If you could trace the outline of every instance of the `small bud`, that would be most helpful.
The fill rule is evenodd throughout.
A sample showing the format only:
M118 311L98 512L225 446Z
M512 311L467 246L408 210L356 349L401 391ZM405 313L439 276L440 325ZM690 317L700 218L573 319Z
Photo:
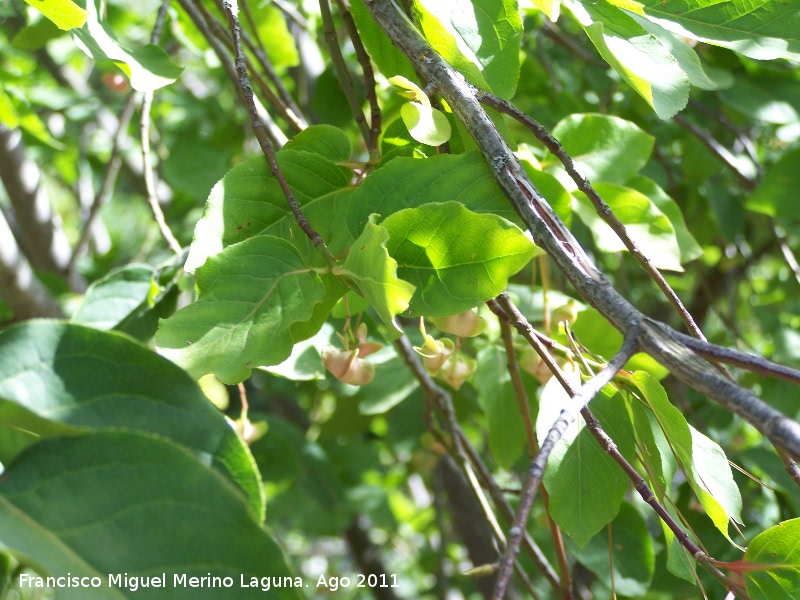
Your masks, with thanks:
M552 378L553 374L536 351L532 348L527 348L521 355L519 359L519 367L534 377L543 385Z
M434 376L438 373L442 366L455 350L454 343L448 338L444 338L440 340L436 340L431 336L425 333L423 345L419 347L414 346L414 350L423 358L423 363L428 373Z
M443 366L440 373L441 378L457 391L466 380L475 370L477 365L477 361L469 357L460 354L453 357L449 358Z
M358 386L364 385L370 382L374 376L374 366L359 357L359 349L347 350L341 350L331 346L326 346L321 353L322 361L328 371L342 382Z
M472 310L468 310L458 314L445 317L437 317L431 319L436 326L443 331L461 337L473 337L478 335L484 331L487 325L485 320Z

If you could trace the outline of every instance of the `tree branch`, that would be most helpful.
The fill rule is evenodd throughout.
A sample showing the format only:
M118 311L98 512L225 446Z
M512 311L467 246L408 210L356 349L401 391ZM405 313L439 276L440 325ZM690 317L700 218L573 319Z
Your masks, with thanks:
M531 182L510 149L478 102L466 80L436 53L413 26L404 19L390 0L370 0L365 3L375 20L424 77L447 102L476 142L497 182L533 236L536 243L547 252L578 293L624 335L637 323L642 325L637 334L639 346L683 381L743 418L760 430L771 442L787 449L795 459L800 457L800 425L766 404L749 391L739 386L695 354L676 338L674 330L664 325L648 319L619 294L588 258L584 251Z

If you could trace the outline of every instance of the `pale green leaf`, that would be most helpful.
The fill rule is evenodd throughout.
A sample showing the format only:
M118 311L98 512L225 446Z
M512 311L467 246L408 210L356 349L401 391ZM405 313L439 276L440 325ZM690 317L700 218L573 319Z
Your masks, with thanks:
M0 334L0 420L0 424L14 428L21 428L44 437L97 429L123 428L144 431L164 437L191 450L241 487L249 498L254 514L261 516L265 507L260 480L249 452L218 411L209 403L196 383L176 366L125 336L74 324L51 321L36 321L10 328Z
M767 60L782 58L800 61L800 15L795 2L734 0L640 0L649 19L680 36L728 48L754 59Z
M537 252L537 248L514 224L494 215L473 213L457 202L435 203L431 202L417 209L406 209L393 214L382 222L389 235L388 253L397 260L399 276L417 288L409 306L414 316L449 316L472 308L478 304L494 297L505 289L508 278L522 269Z
M703 255L703 251L687 227L681 209L673 199L651 179L643 176L638 176L627 182L629 187L647 196L664 215L671 221L680 250L680 264L685 264Z
M654 138L642 130L634 123L612 116L596 114L573 114L560 121L553 130L553 135L558 139L586 176L593 182L601 181L623 185L640 171L648 161L654 145ZM576 186L570 178L566 184L569 190L575 190Z
M545 470L544 483L550 495L550 513L559 526L582 547L606 525L616 517L628 486L628 479L615 462L599 445L580 418L568 428L564 437L554 448ZM620 395L607 385L591 402L591 410L615 442L619 451L630 460L634 450L634 432ZM540 401L539 414L535 425L540 444L558 416L568 397L554 377L544 387ZM576 372L567 372L567 379L577 388L580 384L580 379Z
M72 32L76 43L87 55L97 61L114 61L130 79L131 87L140 92L150 92L173 83L184 69L174 64L164 50L152 43L133 50L128 50L119 44L107 23L99 17L94 0L87 0L88 18L83 27Z
M746 589L752 600L793 600L800 595L800 519L793 519L780 523L756 536L750 543L744 556L744 562L752 564L755 568L744 572Z
M207 260L197 271L198 301L178 311L173 317L161 321L155 342L161 352L197 378L207 373L214 373L223 383L237 383L247 378L254 367L279 364L290 355L293 344L300 339L290 331L293 324L311 322L315 307L327 299L325 285L317 270L307 265L296 248L288 241L272 236L260 235L231 246ZM328 314L324 314L311 324L307 337L318 331Z
M147 300L153 284L154 269L147 265L137 265L133 264L115 271L92 283L86 292L83 302L73 316L72 321L105 330L114 328Z
M688 102L689 79L677 60L659 38L636 22L631 15L607 3L571 4L572 10L600 54L612 67L654 110L660 119L668 119L683 109ZM663 32L664 37L670 34Z
M6 470L0 484L0 542L31 563L41 575L100 577L102 588L66 587L58 590L58 598L81 600L85 598L122 599L135 595L142 598L198 598L198 590L187 584L175 584L174 576L200 577L204 576L231 577L234 583L225 592L225 598L248 598L255 591L240 584L268 573L272 576L294 576L280 547L249 510L242 496L224 479L195 456L166 438L130 431L104 431L40 442L18 457ZM134 593L121 577L110 581L109 574L165 577L163 588L143 587ZM292 586L272 589L270 598L301 599L304 594Z
M55 24L60 30L68 30L81 27L86 21L88 12L70 0L26 0L27 3L41 12L44 16Z
M371 58L378 67L381 73L388 75L400 74L409 79L417 77L415 71L405 54L391 42L390 38L382 31L371 16L365 5L363 0L350 0L351 13L356 24L361 38Z
M519 76L520 68L519 56L522 25L516 1L512 0L471 0L470 4L457 0L419 0L413 4L422 30L432 47L457 69L463 72L467 79L476 86L487 88L499 96L508 99L514 94Z
M412 138L419 142L432 146L438 146L448 141L451 135L451 126L446 116L441 111L417 102L407 102L401 108L401 116Z
M659 210L651 199L634 189L617 185L598 182L593 186L625 227L628 235L656 268L682 272L681 253L675 231L669 219ZM626 251L625 245L613 230L602 220L589 200L582 192L576 192L574 196L576 201L573 205L574 210L591 231L595 242L599 250L610 253Z
M385 227L375 224L372 217L363 232L354 242L343 264L334 268L334 274L350 281L378 314L384 324L393 329L399 334L401 330L395 322L394 317L407 309L415 288L412 284L398 278L397 263L387 250L389 235Z
M477 357L477 367L471 379L478 392L478 402L486 418L489 448L493 458L500 467L509 471L523 453L526 445L526 435L523 419L508 370L508 363L505 350L491 344L479 351Z

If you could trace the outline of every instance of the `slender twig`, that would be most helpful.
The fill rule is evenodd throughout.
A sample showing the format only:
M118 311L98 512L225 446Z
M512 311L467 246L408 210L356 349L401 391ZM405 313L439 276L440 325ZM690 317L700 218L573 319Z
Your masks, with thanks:
M147 192L147 200L162 237L176 254L180 254L182 249L167 223L157 197L154 172L151 159L150 138L150 114L154 93L151 91L144 94L141 107L140 130L140 138L143 161L143 170L145 185ZM170 0L164 0L159 9L151 36L150 43L156 45L160 37Z
M368 150L371 156L377 158L378 148L378 142L382 129L382 115L376 92L376 83L370 57L364 46L351 13L348 0L336 0L342 19L353 44L357 59L362 69L364 80L366 97L370 106L370 138L368 144Z
M463 468L467 464L471 464L483 488L488 490L493 501L505 520L510 521L513 516L513 512L500 489L457 423L452 406L452 401L449 394L434 382L418 358L406 336L402 336L393 343L396 349L420 385L425 396L432 405L445 415L445 421L451 428L452 443L444 445L450 450L453 457ZM556 592L561 589L561 583L558 576L537 544L526 534L523 540L523 546L534 563Z
M796 280L800 283L800 265L788 243L786 233L780 226L773 224L773 231L778 242L781 252L794 275Z
M492 311L498 314L501 330L501 337L506 351L507 367L523 422L528 440L529 455L531 459L538 453L539 449L529 408L528 399L521 376L519 365L514 347L511 327L508 319L503 310L495 300L486 303ZM549 505L549 496L543 484L540 484L540 491L547 515L561 575L562 597L566 600L572 599L572 579L568 564L562 533L558 525L551 516ZM502 315L495 311L502 311Z
M71 275L76 266L76 262L85 249L90 237L93 222L99 213L100 208L107 202L111 195L122 163L120 148L127 138L127 129L133 116L138 96L135 92L131 92L119 117L118 126L113 139L110 155L105 168L99 189L95 195L83 224L83 229L65 269L68 275Z
M302 230L332 267L336 262L322 238L312 227L301 210L300 206L284 177L279 167L272 145L268 139L254 102L252 88L249 82L245 57L242 49L240 32L241 28L237 15L238 10L234 1L224 0L223 4L227 13L234 43L235 59L235 65L238 75L238 84L250 116L252 129L269 164L273 175L278 182L287 200L289 206L298 224Z
M357 97L352 78L340 50L339 44L328 0L319 0L319 4L323 23L323 31L334 69L339 80L340 86L345 96L365 144L369 147L372 142L372 136L363 113L361 103Z
M234 85L237 93L242 101L246 102L243 98L236 67L230 57L229 49L232 45L228 37L219 31L220 25L211 15L202 3L191 0L177 0L181 6L188 15L214 51L228 77ZM286 136L275 124L267 112L263 111L262 124L265 120L266 130L272 144L276 147L280 147L287 142Z
M298 131L304 129L307 125L301 111L273 66L262 40L258 33L258 28L249 7L249 0L240 0L241 6L256 42L254 43L244 30L243 35L245 43L254 55L259 65L275 88L281 99L285 104L292 117L288 123L292 126L298 128Z
M598 214L612 229L633 256L656 284L674 308L690 332L699 339L706 339L698 326L677 295L660 272L629 235L626 228L599 194L558 140L542 125L506 101L488 92L478 91L477 98L481 103L510 116L528 128L547 148L550 152L560 160L569 175L581 191L589 198Z
M621 348L604 369L583 384L579 390L571 393L571 386L565 386L571 396L570 400L561 410L558 417L543 441L539 451L530 464L521 493L514 524L509 531L507 547L502 559L500 570L493 598L500 600L505 598L506 590L520 545L522 533L526 528L529 515L544 473L549 455L566 430L584 408L617 373L637 350L636 327L633 327L625 338Z
M675 122L697 138L710 152L720 160L733 175L736 180L747 190L753 190L756 184L754 180L741 170L735 158L728 149L707 132L687 119L682 115L679 114L674 117Z

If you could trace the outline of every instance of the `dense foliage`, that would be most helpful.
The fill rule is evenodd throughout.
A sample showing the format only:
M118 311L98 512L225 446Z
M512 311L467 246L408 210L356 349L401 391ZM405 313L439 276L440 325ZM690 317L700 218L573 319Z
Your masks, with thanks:
M800 6L790 2L650 0L262 0L218 1L31 0L0 3L0 568L0 598L84 597L469 598L794 598L800 596L800 429L796 399L800 360L800 201Z

